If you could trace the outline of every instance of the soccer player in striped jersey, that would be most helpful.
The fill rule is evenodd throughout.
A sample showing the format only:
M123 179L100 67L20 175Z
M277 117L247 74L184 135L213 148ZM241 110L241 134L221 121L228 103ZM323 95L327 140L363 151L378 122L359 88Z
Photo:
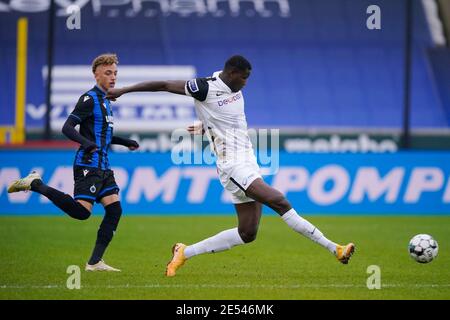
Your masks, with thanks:
M202 123L202 128L188 127L189 132L204 131L216 156L216 163L220 180L223 187L231 193L233 202L238 216L238 226L221 232L200 242L187 246L182 243L175 244L172 250L173 256L166 269L166 276L174 276L178 268L184 264L186 260L203 253L212 253L227 250L235 246L244 244L255 240L262 211L262 205L267 205L279 214L289 227L327 249L343 264L347 264L355 248L354 244L340 245L333 242L326 238L320 230L299 215L282 193L265 183L260 174L259 169L247 131L247 124L244 109L244 97L241 90L246 84L252 69L250 62L242 56L233 56L226 61L223 70L215 72L211 77L194 79L187 81L160 81L144 82L128 87L108 90L108 98L115 99L126 93L141 91L164 91L193 97L195 101L195 107L197 115Z
M113 135L113 115L110 101L105 97L107 90L114 87L116 82L118 58L115 54L104 54L95 58L92 64L92 70L97 84L81 96L72 112L64 124L62 131L68 138L80 144L74 160L74 197L71 196L44 184L38 172L32 172L26 177L13 182L8 189L9 193L30 190L39 193L45 196L72 218L82 220L89 218L94 202L101 203L105 210L104 218L98 230L96 243L92 254L85 268L86 271L121 271L106 264L102 258L106 249L113 237L118 225L122 212L121 204L118 196L119 188L116 183L108 158L108 152L111 144L119 144L134 150L140 147L136 141ZM75 128L78 124L80 126L79 133Z

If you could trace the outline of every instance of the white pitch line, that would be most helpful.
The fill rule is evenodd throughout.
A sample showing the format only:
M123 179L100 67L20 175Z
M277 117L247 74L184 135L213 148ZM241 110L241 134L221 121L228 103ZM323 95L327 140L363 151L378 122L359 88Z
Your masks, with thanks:
M291 289L314 288L366 288L366 285L342 284L310 284L300 285L302 284L294 285L270 285L258 284L254 285L248 284L232 284L228 285L218 284L144 284L126 284L124 285L111 285L95 286L87 285L85 286L81 285L81 288L90 289L119 289L134 288L138 289L140 288L144 289L167 288L173 289L178 288L182 289L186 288L203 289L217 288L220 289L230 289L245 288L250 289L254 288L261 289ZM450 284L414 284L410 285L400 284L381 284L382 288L450 288ZM66 286L60 285L0 285L0 289L66 289Z

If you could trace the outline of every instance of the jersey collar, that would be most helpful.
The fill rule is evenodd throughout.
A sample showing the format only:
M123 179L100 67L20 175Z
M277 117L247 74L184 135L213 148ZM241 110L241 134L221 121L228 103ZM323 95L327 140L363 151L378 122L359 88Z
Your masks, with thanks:
M96 84L94 87L96 89L104 96L106 95L106 92L104 91Z
M226 93L231 94L232 92L231 88L227 86L219 76L219 74L223 71L221 70L214 72L213 77L215 77L218 82L223 89Z

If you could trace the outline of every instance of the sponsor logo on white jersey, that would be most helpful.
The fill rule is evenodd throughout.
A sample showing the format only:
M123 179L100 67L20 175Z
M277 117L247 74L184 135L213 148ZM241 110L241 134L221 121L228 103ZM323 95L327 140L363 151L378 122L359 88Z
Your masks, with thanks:
M240 99L241 99L242 96L241 93L239 93L229 98L222 100L218 101L218 106L223 106L234 102Z

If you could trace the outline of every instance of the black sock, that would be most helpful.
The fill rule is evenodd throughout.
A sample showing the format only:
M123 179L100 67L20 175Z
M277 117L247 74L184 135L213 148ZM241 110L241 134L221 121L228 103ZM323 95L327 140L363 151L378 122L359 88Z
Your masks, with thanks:
M48 198L51 201L59 208L69 215L71 217L75 219L82 220L86 220L91 214L89 210L88 210L76 201L69 195L62 192L46 185L40 180L36 178L31 184L31 190L41 194Z
M118 201L106 206L105 207L105 215L98 231L97 236L96 244L91 257L89 260L88 264L93 265L99 262L102 258L106 249L113 237L114 233L116 230L121 216L122 210L121 205L119 201Z

